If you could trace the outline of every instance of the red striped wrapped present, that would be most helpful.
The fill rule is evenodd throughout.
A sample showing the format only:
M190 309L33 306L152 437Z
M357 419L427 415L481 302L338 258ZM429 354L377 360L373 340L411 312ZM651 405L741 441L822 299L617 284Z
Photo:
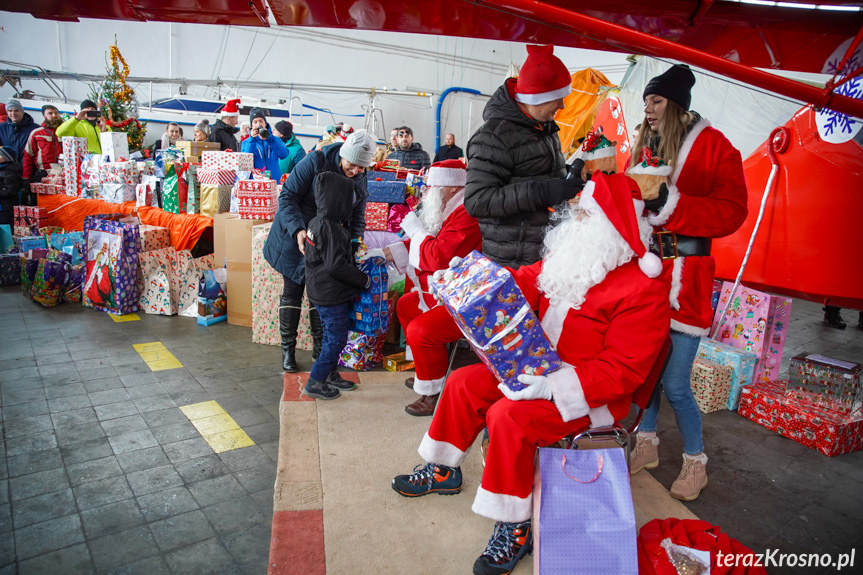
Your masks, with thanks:
M202 168L197 170L198 181L200 184L217 185L225 185L232 186L236 178L236 170L228 169L204 169Z

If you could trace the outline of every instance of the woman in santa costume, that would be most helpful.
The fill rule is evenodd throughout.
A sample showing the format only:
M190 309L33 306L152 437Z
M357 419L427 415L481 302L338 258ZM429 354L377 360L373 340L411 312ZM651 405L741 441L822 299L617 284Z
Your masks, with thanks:
M534 464L537 447L551 445L570 433L610 424L627 416L633 391L645 380L668 335L670 317L667 287L658 277L662 267L657 257L646 250L652 228L640 214L645 210L636 184L623 175L606 176L597 171L584 191L577 211L566 207L554 216L559 222L544 237L544 260L511 272L532 309L537 310L544 331L564 363L559 370L541 375L520 375L517 379L527 387L515 392L500 382L483 363L456 370L449 378L432 422L417 451L428 464L417 467L412 474L394 477L392 488L404 497L459 493L462 483L460 465L480 432L488 426L490 439L483 474L472 508L474 512L497 522L487 548L475 562L473 572L478 575L502 575L511 572L530 548Z
M644 202L651 213L649 220L656 228L651 247L663 260L663 276L670 286L672 354L661 386L675 414L684 447L682 471L670 490L672 497L687 501L695 500L707 484L706 463L702 435L701 415L690 387L690 374L701 336L708 334L713 314L711 302L715 263L710 253L711 239L727 236L739 229L747 215L747 193L741 155L722 134L689 108L695 77L687 65L676 65L650 81L644 91L645 114L634 150L649 149L652 155L663 160L673 168L667 185L661 186L659 197ZM656 430L660 402L655 402L644 415L636 446L631 455L631 473L659 466ZM640 155L634 152L632 166L642 161Z
M414 288L398 300L397 311L400 323L404 330L409 356L416 364L416 377L405 381L420 397L404 409L408 414L416 416L432 416L448 369L447 345L464 337L447 311L430 295L428 287L430 277L437 270L446 269L453 257L464 257L472 251L481 249L482 239L478 221L467 213L463 205L466 176L465 165L459 160L446 160L432 165L427 180L428 190L423 198L419 214L412 212L400 223L409 240L388 246L382 251L385 258L394 262L399 272L406 273ZM368 257L376 255L372 249Z

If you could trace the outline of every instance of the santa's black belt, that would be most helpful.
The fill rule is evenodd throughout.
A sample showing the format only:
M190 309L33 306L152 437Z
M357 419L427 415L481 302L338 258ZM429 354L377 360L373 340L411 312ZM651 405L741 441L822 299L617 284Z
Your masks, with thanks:
M653 232L650 251L658 256L663 260L670 260L686 256L710 256L712 242L711 238L696 237L683 235L668 231L664 231Z

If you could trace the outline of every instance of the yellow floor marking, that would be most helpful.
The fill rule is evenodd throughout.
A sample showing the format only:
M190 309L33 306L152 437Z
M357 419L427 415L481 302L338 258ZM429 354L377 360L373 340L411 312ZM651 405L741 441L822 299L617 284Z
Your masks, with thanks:
M123 315L119 315L109 314L109 317L115 322L122 322L137 321L141 319L137 314L133 313Z
M132 346L139 354L152 371L158 371L184 367L181 362L167 350L163 343L159 342L135 344Z
M182 406L179 408L186 416L216 453L220 453L231 450L254 445L254 441L246 434L226 411L215 401L210 401Z

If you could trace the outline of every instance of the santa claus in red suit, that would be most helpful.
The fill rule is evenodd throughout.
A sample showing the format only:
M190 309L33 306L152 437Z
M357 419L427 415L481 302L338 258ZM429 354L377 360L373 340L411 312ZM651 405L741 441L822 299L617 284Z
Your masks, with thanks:
M568 434L591 427L608 425L628 414L632 393L646 378L668 334L670 318L667 287L658 277L662 267L657 257L646 250L652 228L641 215L644 208L637 185L624 175L607 176L597 172L582 194L579 206L556 213L554 225L544 237L544 260L511 272L528 302L538 313L543 329L563 361L563 368L540 375L521 375L518 379L527 387L514 393L480 363L454 371L447 383L431 425L419 447L419 454L428 464L393 480L393 488L405 497L431 493L457 493L461 488L460 465L479 433L487 426L490 438L482 480L473 504L473 511L497 522L487 550L477 560L473 573L507 574L529 549L534 461L537 447L553 444Z
M426 181L429 188L422 200L419 214L411 211L401 224L408 239L384 248L384 256L395 264L399 271L407 274L406 294L397 301L397 312L408 346L408 358L415 362L416 376L405 383L421 396L405 408L408 414L419 416L432 416L448 368L447 344L457 341L463 337L461 332L445 309L429 293L429 279L436 270L446 269L453 257L463 257L472 251L481 249L482 238L477 220L468 214L463 206L466 169L461 160L447 160L432 164Z

